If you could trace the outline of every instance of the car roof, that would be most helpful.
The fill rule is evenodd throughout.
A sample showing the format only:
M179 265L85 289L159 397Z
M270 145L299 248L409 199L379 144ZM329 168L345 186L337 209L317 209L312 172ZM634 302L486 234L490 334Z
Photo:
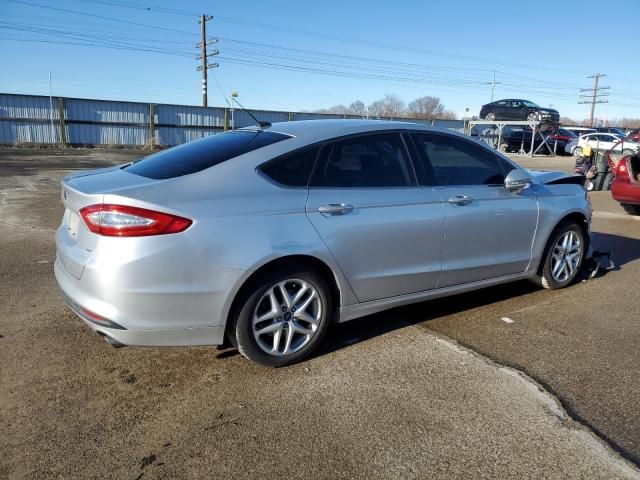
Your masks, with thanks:
M274 123L264 130L285 134L292 136L303 142L308 144L338 137L362 133L390 130L419 130L457 134L450 130L409 122L381 120L335 119L327 119L325 120L306 120ZM258 127L246 127L240 130L256 130Z

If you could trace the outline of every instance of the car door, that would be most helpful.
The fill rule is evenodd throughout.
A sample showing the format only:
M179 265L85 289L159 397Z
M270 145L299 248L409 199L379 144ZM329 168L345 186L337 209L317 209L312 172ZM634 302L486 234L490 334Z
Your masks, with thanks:
M524 106L521 101L515 100L511 100L509 103L510 108L509 109L509 119L516 120L526 120L526 110Z
M306 212L309 219L336 260L359 300L363 302L432 289L437 285L441 270L441 253L444 234L444 218L441 199L434 189L418 186L406 145L400 133L383 132L347 138L325 145L316 166L309 190Z
M501 120L505 120L510 119L511 111L510 101L508 100L504 100L497 102L497 107L498 113L496 114L496 118Z
M607 150L613 146L613 144L610 140L610 135L602 134L593 134L589 136L588 143L594 150Z
M538 214L537 198L530 188L518 193L504 189L504 177L514 166L483 146L461 137L443 133L420 133L412 135L425 169L432 171L437 185L436 189L442 198L445 214L445 237L442 262L442 273L438 287L444 287L521 273L528 269L531 259L531 246L536 230Z

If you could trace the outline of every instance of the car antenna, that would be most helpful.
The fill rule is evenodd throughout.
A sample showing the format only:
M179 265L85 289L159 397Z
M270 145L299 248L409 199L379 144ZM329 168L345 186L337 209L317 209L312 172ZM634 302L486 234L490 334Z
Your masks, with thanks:
M232 96L232 101L235 101L241 108L244 111L254 120L259 128L266 128L271 127L272 123L264 121L260 121L248 110L241 104L237 100L236 98Z

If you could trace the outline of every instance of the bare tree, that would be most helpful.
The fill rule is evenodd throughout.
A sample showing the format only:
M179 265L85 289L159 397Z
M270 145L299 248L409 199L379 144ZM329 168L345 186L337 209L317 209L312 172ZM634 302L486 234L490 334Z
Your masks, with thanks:
M348 108L349 108L351 114L361 116L365 116L366 114L366 109L367 111L365 104L360 100L356 100L350 104Z
M411 118L431 120L438 118L440 118L444 110L444 105L440 102L440 98L431 96L424 96L415 99L408 104L407 113Z
M330 108L315 110L314 113L331 114L338 114L342 115L351 113L350 109L344 105L340 104L330 107Z
M403 100L398 96L394 94L386 94L382 101L383 105L383 116L390 117L399 117L403 115L405 111L405 104Z
M378 100L371 103L368 108L370 116L375 117L380 117L384 115L385 110L385 106L383 100Z

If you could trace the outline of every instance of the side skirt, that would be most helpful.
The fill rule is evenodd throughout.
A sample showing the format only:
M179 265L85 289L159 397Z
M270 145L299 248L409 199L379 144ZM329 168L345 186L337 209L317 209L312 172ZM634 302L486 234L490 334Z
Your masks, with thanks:
M467 292L492 286L532 278L535 274L535 270L525 271L525 272L496 278L441 288L372 301L356 304L341 307L338 323L344 322L392 308L405 305Z

